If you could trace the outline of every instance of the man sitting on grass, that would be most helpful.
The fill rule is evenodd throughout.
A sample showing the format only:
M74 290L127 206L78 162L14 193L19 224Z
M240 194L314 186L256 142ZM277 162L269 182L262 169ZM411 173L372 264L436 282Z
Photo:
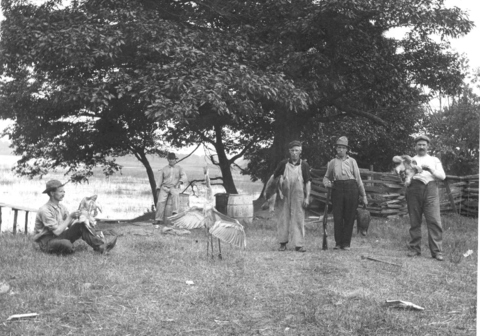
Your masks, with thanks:
M49 180L46 185L46 190L42 192L48 194L50 198L48 202L39 209L36 216L33 240L38 243L42 251L49 253L64 254L69 254L74 252L74 248L73 243L80 238L81 238L96 251L100 253L104 253L110 251L116 244L116 236L107 241L93 234L85 225L85 223L76 221L82 213L81 211L76 211L70 214L65 206L60 204L65 195L64 184L57 180Z

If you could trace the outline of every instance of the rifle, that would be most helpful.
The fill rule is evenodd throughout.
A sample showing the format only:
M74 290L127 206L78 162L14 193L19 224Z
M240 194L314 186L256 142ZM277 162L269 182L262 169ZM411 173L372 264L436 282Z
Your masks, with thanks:
M325 205L323 221L323 239L322 250L328 250L327 235L327 230L326 232L327 227L328 211L328 206L331 192L331 188L327 188L327 193Z

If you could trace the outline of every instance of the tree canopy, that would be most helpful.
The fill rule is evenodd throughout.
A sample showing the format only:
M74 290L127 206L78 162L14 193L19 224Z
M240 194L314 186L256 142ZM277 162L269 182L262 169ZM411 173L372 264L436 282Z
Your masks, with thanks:
M442 0L361 0L349 1L329 0L197 1L83 0L60 6L61 1L52 0L38 6L18 0L2 0L5 20L1 28L0 55L1 74L4 79L0 88L0 117L13 119L16 123L7 133L11 136L17 154L23 155L17 171L32 175L57 167L68 167L81 178L89 174L95 165L104 165L108 174L119 168L114 162L114 156L132 153L144 164L154 193L155 182L145 154L154 153L163 154L163 141L179 146L200 142L213 143L228 192L236 191L229 170L240 155L246 155L252 163L246 172L263 179L284 156L287 143L293 139L304 140L311 161L323 159L328 148L326 138L342 134L350 135L362 162L374 159L380 161L403 141L384 141L390 139L404 139L415 130L419 106L430 98L423 89L457 95L464 75L464 65L458 55L450 51L448 42L435 42L430 35L436 34L445 39L467 34L473 24L459 8L446 8ZM399 40L388 38L385 33L396 27L409 27L409 32ZM371 153L375 145L392 146L385 152Z
M479 168L479 144L480 140L479 136L480 130L480 97L474 93L471 87L465 86L461 94L455 97L451 97L453 101L451 105L439 111L435 111L427 115L423 126L425 131L432 139L432 150L436 155L441 156L445 171L449 174L462 176L465 175L478 174Z

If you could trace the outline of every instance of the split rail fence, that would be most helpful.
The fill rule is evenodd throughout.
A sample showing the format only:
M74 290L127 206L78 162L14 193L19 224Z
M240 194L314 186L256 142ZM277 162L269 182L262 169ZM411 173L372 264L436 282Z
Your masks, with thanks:
M360 169L360 173L363 181L369 202L367 208L373 216L384 217L389 218L408 214L407 206L405 196L406 189L398 176L392 173L376 172L372 170L364 169ZM456 212L465 216L478 217L479 175L461 176L457 176L447 175L446 180L438 182L440 200L441 212ZM322 182L326 171L326 167L311 170L312 178L312 187L311 194L313 199L320 203L325 203L326 197L326 189Z

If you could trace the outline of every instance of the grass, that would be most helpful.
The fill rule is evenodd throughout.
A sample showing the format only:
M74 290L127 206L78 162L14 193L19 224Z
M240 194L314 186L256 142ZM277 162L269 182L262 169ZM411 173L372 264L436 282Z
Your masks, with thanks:
M424 245L422 258L405 257L408 237L408 219L373 220L367 237L354 236L351 251L333 251L334 240L329 236L330 251L321 251L321 234L314 226L307 230L306 239L308 252L303 254L292 251L278 252L273 222L258 218L247 229L247 249L243 251L223 245L224 260L206 258L204 231L197 231L188 236L164 236L151 227L105 225L104 229L113 227L121 235L115 249L107 256L97 255L81 241L77 243L77 251L74 255L62 257L40 253L27 236L6 234L0 235L0 280L11 284L10 294L0 294L0 334L5 335L476 335L477 221L454 215L442 217L445 229L444 242L446 262L433 261ZM385 307L385 299L403 299L425 307L425 311L411 311ZM11 314L35 312L40 316L33 320L5 322ZM361 259L361 254L400 264L400 267ZM462 255L470 248L475 252L467 258ZM194 285L186 285L187 280L193 281ZM329 235L334 233L330 224Z

